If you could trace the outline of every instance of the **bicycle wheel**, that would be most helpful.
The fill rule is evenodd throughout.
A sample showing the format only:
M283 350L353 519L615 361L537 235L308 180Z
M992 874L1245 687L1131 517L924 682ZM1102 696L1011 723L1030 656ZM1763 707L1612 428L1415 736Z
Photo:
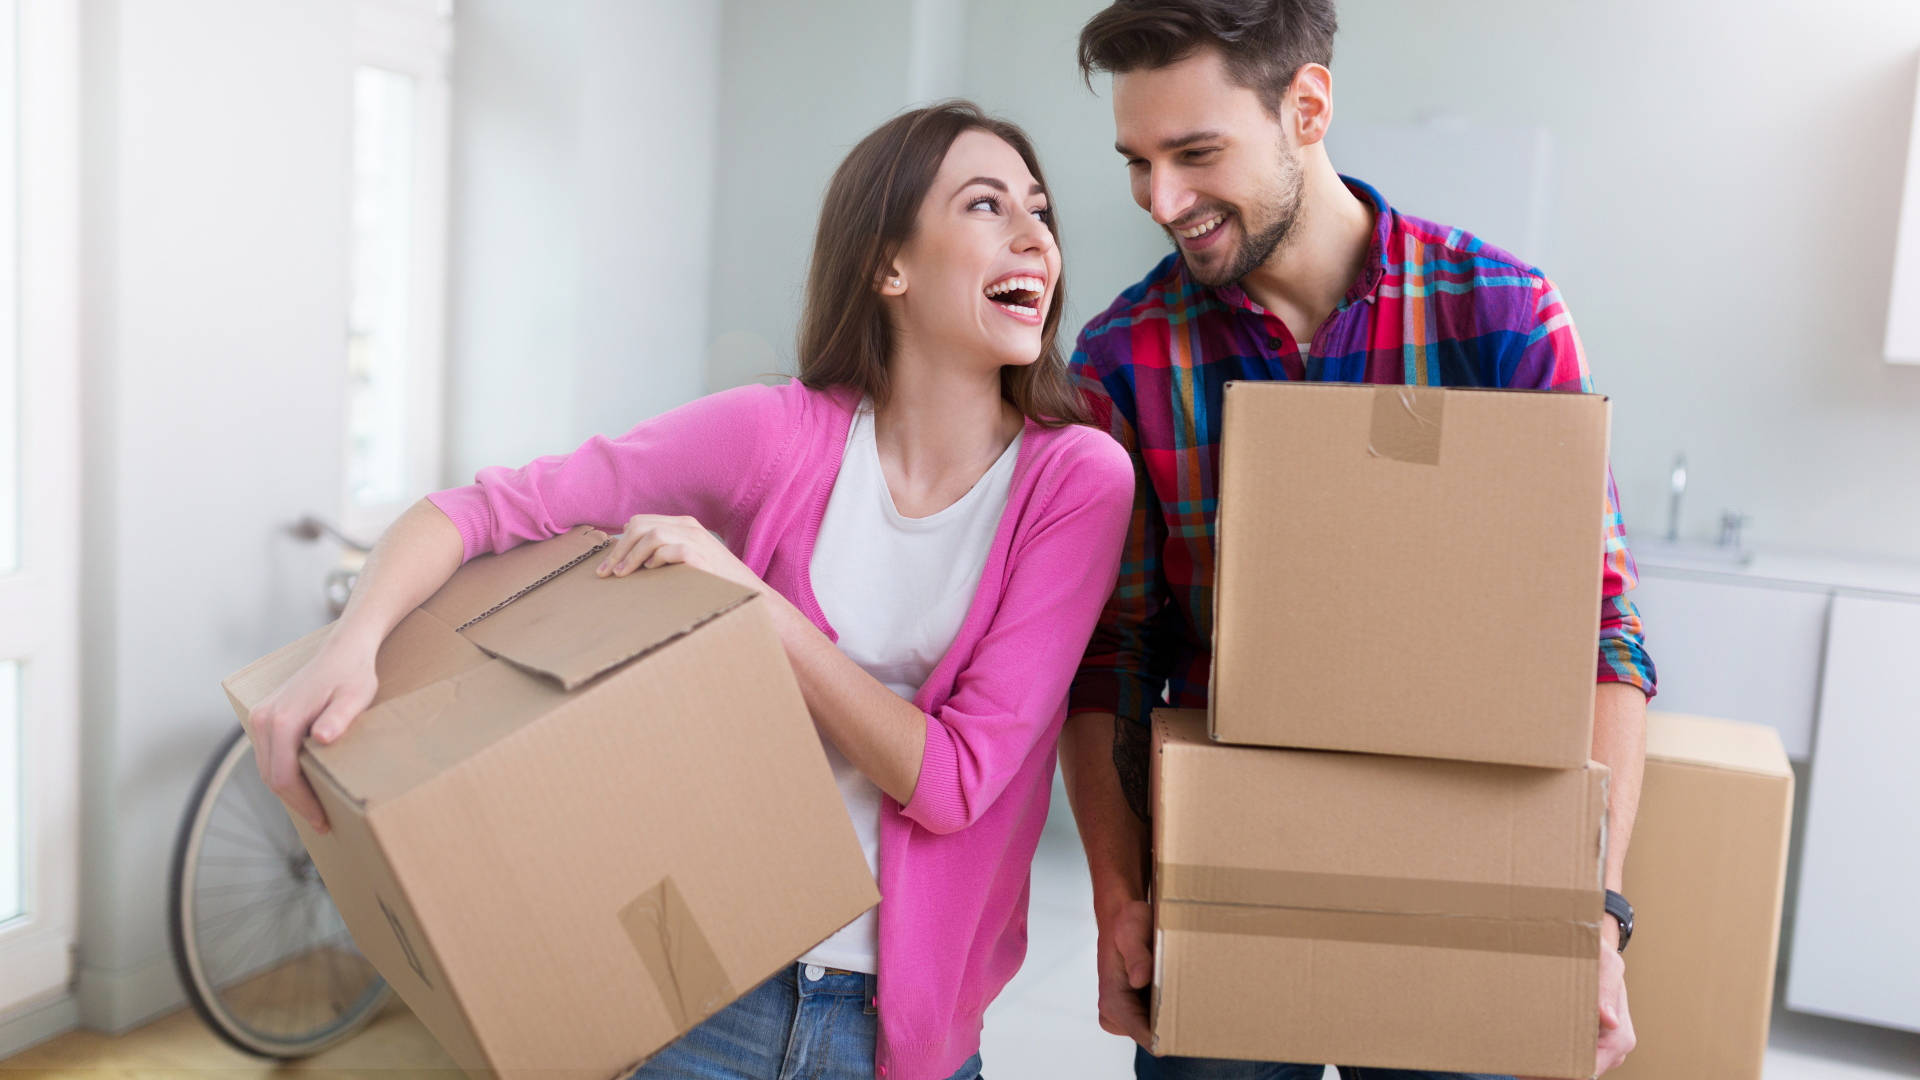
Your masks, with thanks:
M355 946L282 804L260 778L244 729L234 731L208 763L191 798L176 841L171 874L170 931L175 964L194 1010L223 1040L249 1053L280 1060L307 1057L351 1036L372 1019L388 999L390 988Z

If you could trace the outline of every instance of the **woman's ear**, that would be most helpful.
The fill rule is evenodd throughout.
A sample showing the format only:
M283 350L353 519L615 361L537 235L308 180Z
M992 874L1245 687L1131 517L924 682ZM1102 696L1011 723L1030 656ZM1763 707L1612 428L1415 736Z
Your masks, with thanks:
M896 265L891 264L885 269L876 285L876 289L882 296L896 296L903 295L906 290L906 284L905 277Z

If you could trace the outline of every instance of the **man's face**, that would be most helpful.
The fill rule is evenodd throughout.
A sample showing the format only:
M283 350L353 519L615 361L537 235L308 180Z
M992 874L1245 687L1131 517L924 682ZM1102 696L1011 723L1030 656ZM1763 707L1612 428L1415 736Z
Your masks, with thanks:
M1210 287L1236 282L1268 259L1287 239L1299 213L1302 173L1298 151L1286 140L1282 126L1252 90L1231 83L1218 52L1206 49L1165 68L1127 72L1114 77L1113 98L1118 150L1127 161L1134 198L1169 234L1197 280Z

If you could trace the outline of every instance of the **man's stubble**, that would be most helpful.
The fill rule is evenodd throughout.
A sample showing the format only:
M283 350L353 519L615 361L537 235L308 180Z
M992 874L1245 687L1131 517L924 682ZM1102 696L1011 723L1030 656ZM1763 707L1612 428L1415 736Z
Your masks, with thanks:
M1304 173L1299 157L1284 141L1279 144L1280 174L1274 187L1260 198L1256 206L1243 209L1238 215L1245 235L1223 272L1205 270L1188 257L1188 269L1202 285L1213 288L1237 282L1263 264L1291 238L1301 217ZM1258 210L1262 220L1248 220L1247 210ZM1168 234L1178 248L1177 239L1169 228Z

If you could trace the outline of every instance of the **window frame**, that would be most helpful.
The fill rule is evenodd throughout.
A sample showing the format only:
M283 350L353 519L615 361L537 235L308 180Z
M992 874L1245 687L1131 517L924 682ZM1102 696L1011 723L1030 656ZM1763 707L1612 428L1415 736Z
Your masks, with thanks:
M11 1012L69 989L78 917L79 835L79 486L80 12L77 0L0 0L0 18L13 33L15 107L1 124L15 127L0 185L13 190L0 204L15 213L11 288L17 300L16 342L20 501L20 569L0 577L0 658L23 661L21 697L25 914L0 925L0 1012Z
M370 506L357 504L343 471L341 525L348 536L370 543L414 501L441 486L444 459L446 275L449 192L450 108L450 68L453 39L450 0L356 0L354 11L354 56L342 82L344 99L351 106L355 71L368 65L414 78L414 141L412 225L409 254L407 426L404 495L397 501ZM348 432L342 431L342 462L349 461ZM346 340L343 335L340 371L347 378ZM348 297L352 295L351 254L345 271L349 277Z

